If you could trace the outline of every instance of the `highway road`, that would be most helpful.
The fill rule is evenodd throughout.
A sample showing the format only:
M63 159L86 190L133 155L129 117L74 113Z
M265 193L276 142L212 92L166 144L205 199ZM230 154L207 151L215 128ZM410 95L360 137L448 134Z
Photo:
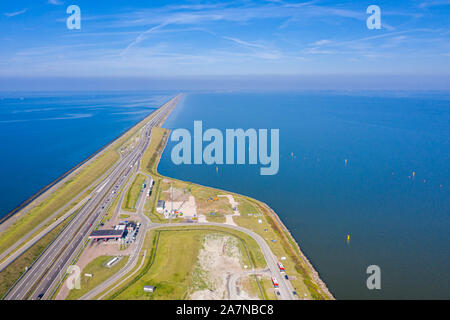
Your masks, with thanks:
M139 172L147 177L146 182L146 188L143 189L140 196L138 200L138 204L136 208L136 213L141 219L141 224L140 228L141 232L137 236L135 244L135 249L129 258L125 266L121 269L119 273L116 273L113 277L108 279L99 286L95 288L79 299L81 300L88 300L92 299L103 291L110 286L117 282L121 277L126 275L128 272L132 271L138 261L141 250L143 246L145 240L146 232L149 228L152 223L150 219L145 215L144 210L145 201L147 200L146 193L150 186L151 177L143 172ZM122 207L123 197L121 197L117 205L118 211ZM121 210L115 214L120 214ZM129 212L125 212L123 213L130 214Z
M107 177L104 183L100 183L94 191L94 195L42 254L8 293L5 299L10 300L33 299L48 299L51 295L51 290L59 281L76 255L83 247L89 235L106 212L108 207L114 200L133 168L139 165L140 160L150 141L151 129L155 126L160 124L175 106L179 99L179 95L157 110L147 124L143 127L138 145L127 155L120 159L118 164Z

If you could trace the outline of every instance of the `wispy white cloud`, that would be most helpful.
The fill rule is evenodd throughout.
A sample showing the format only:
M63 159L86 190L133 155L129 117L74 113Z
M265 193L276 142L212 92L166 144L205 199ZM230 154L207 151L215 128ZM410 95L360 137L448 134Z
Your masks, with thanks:
M4 15L8 17L12 17L23 14L26 12L27 12L28 9L26 8L24 9L19 11L8 13L4 13Z
M126 14L109 25L117 27L134 27L145 26L151 24L151 27L143 31L123 49L122 55L128 54L130 50L148 38L150 34L160 31L170 25L186 25L199 26L206 23L219 22L247 23L253 20L286 18L290 19L309 18L323 16L350 18L359 20L363 19L363 13L355 11L317 6L315 5L316 1L312 1L294 4L281 1L277 1L264 5L250 5L242 7L228 6L224 4L218 5L186 5L182 6L183 11L178 11L179 6L170 6L155 10L142 10ZM221 37L247 47L264 48L261 44L249 41L244 41L235 37Z
M419 7L422 8L427 8L437 6L446 5L450 5L450 0L434 0L436 1L429 0L431 1L425 1L419 4Z
M373 36L358 38L350 40L342 41L328 41L330 40L323 41L319 41L315 43L316 46L325 47L340 47L373 40L385 38L393 38L399 40L403 40L407 38L398 36L403 35L409 33L416 33L420 32L431 33L437 32L440 30L429 29L421 28L423 29L416 28L418 29L413 29L395 32L391 32L387 33L379 34Z
M339 70L354 66L345 63L352 59L359 62L362 71L372 64L364 64L364 59L382 60L388 56L401 64L406 58L432 53L444 58L450 47L444 45L448 32L444 26L439 34L431 34L432 30L411 28L411 17L415 23L420 17L414 14L420 11L425 16L416 6L412 11L383 11L383 30L370 31L365 28L367 16L364 10L344 5L333 8L317 1L304 2L295 4L282 1L254 2L245 0L217 4L169 5L164 7L124 10L85 16L90 22L90 28L79 32L60 32L53 42L43 42L41 47L22 48L18 51L8 50L0 54L0 74L16 74L18 69L27 74L64 74L69 70L76 75L124 75L191 74L214 73L218 74L245 73L288 73L321 70ZM276 27L288 20L283 31ZM428 40L428 46L416 47ZM385 20L394 26L384 24ZM438 36L445 41L437 41ZM406 24L407 28L398 23Z
M246 41L236 38L226 36L222 36L222 38L233 42L246 47L257 48L266 48L265 46L257 43L254 43Z
M121 55L125 55L128 51L136 45L140 43L144 40L146 36L157 30L162 28L167 25L167 23L163 23L159 25L158 25L147 30L139 34L137 38L132 42L122 51Z
M326 45L332 43L332 41L325 39L321 40L319 40L311 44L313 46L321 46Z
M48 3L54 5L60 5L64 4L64 2L60 0L48 0Z

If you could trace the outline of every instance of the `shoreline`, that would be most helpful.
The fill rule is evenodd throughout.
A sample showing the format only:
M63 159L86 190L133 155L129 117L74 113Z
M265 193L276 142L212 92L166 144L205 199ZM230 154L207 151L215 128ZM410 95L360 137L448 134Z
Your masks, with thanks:
M277 223L295 245L293 249L297 250L302 260L305 264L312 276L313 280L320 288L327 297L331 300L337 300L330 291L327 286L325 282L321 279L319 274L307 257L303 252L300 247L298 243L289 230L282 221L280 217L276 213L269 205L262 201L245 195L239 194L233 191L229 191L222 189L209 186L202 185L202 184L189 181L180 180L180 179L161 174L158 170L159 164L163 154L167 146L168 139L165 140L164 146L160 154L155 165L155 173L162 178L166 178L182 182L188 182L200 186L204 188L212 189L220 191L249 199L249 200L257 203L266 208L269 213L270 213ZM171 129L165 129L169 131L169 137L170 135Z
M84 167L101 155L111 147L115 143L146 120L150 116L159 110L159 106L158 108L154 108L154 110L122 133L118 136L114 138L107 143L85 159L80 162L46 185L23 201L16 207L0 218L0 233L2 228L7 228L12 223L23 215L27 213L27 211L31 210L35 201L40 202L57 189L61 183L70 178L80 170L84 169Z
M254 199L256 201L260 203L268 209L268 210L278 222L279 224L292 240L296 247L296 248L300 254L300 256L309 269L313 276L313 279L330 299L337 300L330 291L327 286L325 282L321 279L319 274L307 257L303 252L300 247L297 241L293 236L289 230L281 220L280 218L271 207L264 202ZM254 198L249 198L252 199Z

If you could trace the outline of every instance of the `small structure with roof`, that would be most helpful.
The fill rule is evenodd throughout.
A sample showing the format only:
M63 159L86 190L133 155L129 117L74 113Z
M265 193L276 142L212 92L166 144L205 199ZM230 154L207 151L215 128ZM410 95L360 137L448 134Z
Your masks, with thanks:
M155 288L156 287L147 285L145 286L144 287L144 292L151 293L153 293L155 289Z
M165 201L161 200L158 200L157 203L156 210L157 212L162 214L164 211L165 205Z

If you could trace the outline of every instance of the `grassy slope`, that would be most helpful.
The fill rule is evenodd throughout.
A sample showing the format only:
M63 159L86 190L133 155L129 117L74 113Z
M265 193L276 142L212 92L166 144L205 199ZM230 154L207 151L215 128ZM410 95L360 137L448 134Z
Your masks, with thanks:
M168 223L169 221L156 212L156 206L157 200L161 198L162 190L162 178L156 171L156 167L163 150L169 134L169 130L162 128L156 127L152 129L151 141L141 160L141 170L151 175L154 180L154 184L151 196L146 201L144 207L145 212L153 222L160 223Z
M109 268L104 265L114 257L112 256L100 256L92 261L82 270L81 274L81 278L80 289L72 289L67 296L66 300L75 300L81 297L88 292L100 284L105 281L117 272L127 263L128 257L122 257L122 259L110 268ZM86 272L87 274L91 274L94 276L91 278L85 276Z
M141 174L137 174L127 193L125 197L125 200L122 205L122 209L125 210L129 211L136 212L135 206L139 196L142 189L142 186L146 178L145 176Z

